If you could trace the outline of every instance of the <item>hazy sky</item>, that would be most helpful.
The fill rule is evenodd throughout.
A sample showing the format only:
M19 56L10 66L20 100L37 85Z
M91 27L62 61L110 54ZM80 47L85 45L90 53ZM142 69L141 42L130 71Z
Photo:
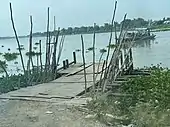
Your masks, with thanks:
M56 20L57 26L64 27L73 26L92 25L94 22L100 25L111 20L111 16L113 11L114 0L1 0L0 5L0 36L12 36L13 34L10 19L9 6L9 2L12 3L15 21L17 31L19 35L24 35L29 33L30 26L29 23L29 16L32 15L34 23L34 32L45 31L46 27L47 7L50 7L51 22L53 20L53 16L56 15ZM120 21L125 13L128 13L128 18L141 17L147 19L159 19L165 17L170 16L170 0L118 0L118 7L116 17L116 21ZM51 26L52 29L52 23Z

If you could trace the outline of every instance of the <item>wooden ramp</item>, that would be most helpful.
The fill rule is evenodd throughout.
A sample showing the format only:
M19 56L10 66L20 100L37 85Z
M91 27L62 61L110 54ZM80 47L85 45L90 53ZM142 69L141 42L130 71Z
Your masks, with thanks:
M82 64L77 64L73 65L69 68L60 72L60 73L66 74L61 77L55 80L48 83L45 83L34 86L31 86L26 88L22 88L18 90L14 91L1 95L0 94L0 99L22 100L39 101L54 101L60 99L71 99L75 97L80 93L84 91L84 81L83 68ZM92 86L93 84L93 74L92 72L93 68L92 64L88 64L86 65L87 77L87 82L88 88ZM101 65L97 64L96 65L96 72L97 74L97 69L98 65L99 65L99 72L101 72L102 67L102 63ZM100 75L99 73L96 81L99 81Z

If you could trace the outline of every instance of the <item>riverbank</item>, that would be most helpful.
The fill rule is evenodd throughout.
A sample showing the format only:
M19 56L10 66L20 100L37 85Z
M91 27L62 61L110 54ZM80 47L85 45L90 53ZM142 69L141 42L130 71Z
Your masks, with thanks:
M168 28L159 28L151 29L151 32L159 32L166 31L170 31L170 27L166 27ZM89 35L87 34L93 34L93 32L83 32L81 33L77 33L65 34L61 34L58 36L67 35L65 36L77 35L83 34L87 35L85 34ZM34 33L33 36L34 37L46 37L46 34L38 34ZM0 40L6 40L11 39L15 39L15 37L0 37ZM96 33L100 34L101 32L101 34L104 33L110 33L110 31L96 31ZM19 38L23 39L21 38L27 38L30 36L28 35L24 36L19 36ZM118 29L116 32L120 32ZM130 30L128 31L132 31L134 30ZM113 32L115 32L114 30Z
M170 76L170 70L166 68L162 68L159 65L146 69L150 71L150 75L140 76L134 77L128 78L130 79L124 79L124 82L119 87L119 88L112 86L112 90L110 92L113 94L101 94L101 96L97 96L95 100L95 97L87 106L88 109L91 110L91 116L95 116L95 118L102 122L111 126L117 126L123 123L125 126L130 125L136 127L169 127L170 125L170 120L169 122L170 116L170 93L169 95L170 89L170 82L168 77ZM119 92L119 97L118 94L114 95L115 92ZM125 80L127 81L126 83Z

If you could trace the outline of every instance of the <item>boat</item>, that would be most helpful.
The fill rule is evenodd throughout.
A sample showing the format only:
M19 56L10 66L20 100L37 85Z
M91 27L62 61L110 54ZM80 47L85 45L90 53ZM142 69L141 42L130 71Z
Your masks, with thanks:
M139 41L144 40L151 40L155 39L156 35L155 34L151 34L150 31L150 29L146 28L148 29L141 30L137 29L136 31L130 32L127 33L123 40L126 41L136 41L141 40Z

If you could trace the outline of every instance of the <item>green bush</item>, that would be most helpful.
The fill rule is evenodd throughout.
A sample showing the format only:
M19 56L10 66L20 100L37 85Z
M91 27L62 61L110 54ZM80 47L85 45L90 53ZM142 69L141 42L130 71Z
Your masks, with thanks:
M17 59L19 54L17 53L5 53L3 56L5 60L9 61L13 61L13 60Z
M123 93L132 94L132 96L131 100L134 101L131 103L135 104L141 102L148 102L160 107L166 108L170 108L170 103L167 102L170 102L170 70L161 68L155 69L152 68L151 75L149 76L143 76L132 79L129 79L129 81L123 85L122 86L122 91Z
M127 82L122 84L118 91L124 94L133 95L131 96L125 97L101 96L97 98L99 99L95 99L88 103L87 107L90 109L92 113L96 113L98 117L96 118L99 120L104 123L109 124L108 123L114 126L118 124L120 125L124 124L125 126L128 122L128 124L132 124L136 127L169 127L170 125L170 74L170 70L166 68L163 68L158 65L159 66L153 66L150 68L146 68L150 70L151 74L146 76L139 76L135 78L130 78ZM107 113L111 116L116 116L121 119L117 122L118 119L113 118L107 119L106 115ZM103 114L105 115L100 115Z
M0 73L3 73L4 71L4 69L6 69L8 65L7 66L6 61L1 61L0 59Z
M37 52L31 51L33 52L28 52L27 51L26 56L34 56L41 55L43 53Z

